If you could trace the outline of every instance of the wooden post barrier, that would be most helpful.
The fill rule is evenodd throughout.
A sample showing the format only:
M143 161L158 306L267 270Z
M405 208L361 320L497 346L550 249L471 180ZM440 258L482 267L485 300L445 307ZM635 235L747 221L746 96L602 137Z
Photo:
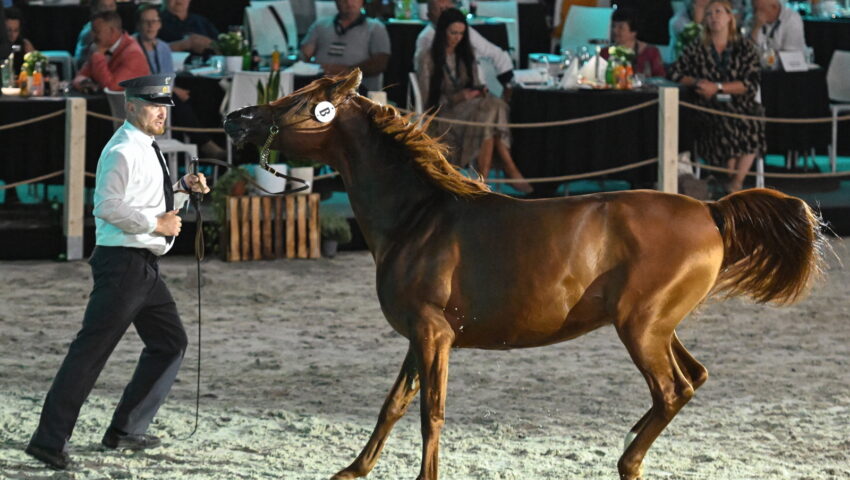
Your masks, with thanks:
M678 193L678 137L679 117L678 112L679 92L678 88L672 87L659 88L658 121L658 190L669 193Z
M239 261L284 258L320 258L319 193L290 195L285 197L262 197L256 196L228 197L226 230L228 238L227 261Z
M85 166L86 128L86 111L87 107L85 98L72 97L66 99L65 123L64 162L64 189L63 232L66 237L66 260L78 260L83 258L84 212L85 184L84 180Z

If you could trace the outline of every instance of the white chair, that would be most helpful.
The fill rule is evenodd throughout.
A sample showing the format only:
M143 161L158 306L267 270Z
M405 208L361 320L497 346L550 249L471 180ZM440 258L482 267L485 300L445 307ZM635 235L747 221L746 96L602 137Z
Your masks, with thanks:
M407 96L407 109L412 110L420 116L423 112L423 101L420 88L418 82L418 78L416 72L409 72L409 78ZM421 121L421 118L417 121Z
M491 1L480 1L477 5L477 15L485 17L492 17L505 20L511 20L510 22L506 21L506 25L508 37L509 52L516 66L520 65L519 19L517 1L515 0L502 1L497 0Z
M233 74L226 92L221 109L221 113L225 116L231 112L244 107L257 104L257 82L260 81L265 85L269 77L269 72L240 71ZM291 72L285 71L281 71L280 75L279 96L280 98L293 92L294 84L294 76ZM232 141L229 135L227 136L227 147L228 163L232 165Z
M63 50L45 50L40 52L47 58L48 62L57 64L61 67L60 74L60 80L69 81L73 80L75 73L73 69L73 62L70 52Z
M298 30L290 1L286 0L259 2L245 8L244 20L249 43L257 50L260 55L266 56L271 55L275 48L284 55L294 55L298 53Z
M850 112L850 51L840 50L835 50L831 59L827 72L827 85L829 97L831 102L837 102L830 105L832 117L831 129L832 137L829 151L831 172L836 172L837 164L838 132L837 127L838 125L837 118L841 113Z
M167 113L165 133L156 137L156 141L161 151L167 160L169 173L172 183L177 182L177 153L184 153L184 166L187 172L189 171L188 166L191 159L198 156L197 144L187 143L171 138L171 115ZM106 93L112 116L118 118L122 119L126 118L125 101L125 96L123 91L113 91L107 88L103 91ZM122 125L123 121L113 121L113 124L116 129Z
M610 38L611 17L613 12L613 8L599 7L588 7L574 5L570 9L564 24L560 45L562 51L569 49L574 51L583 46L590 46L593 40L606 39Z
M303 36L307 31L309 27L316 18L315 11L314 0L290 0L292 10L295 20L299 37ZM252 0L249 2L251 6L260 6L274 0Z
M316 20L327 17L332 17L338 14L338 10L335 1L318 0L314 2L316 17L315 15Z

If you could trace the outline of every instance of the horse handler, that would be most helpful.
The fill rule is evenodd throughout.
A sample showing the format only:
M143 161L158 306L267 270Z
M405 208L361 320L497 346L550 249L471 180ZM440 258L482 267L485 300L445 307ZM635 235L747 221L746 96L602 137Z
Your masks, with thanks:
M125 390L101 442L108 448L139 450L158 446L161 440L145 432L173 384L187 345L187 337L180 320L174 300L159 272L158 259L170 249L181 228L181 218L176 214L189 198L189 192L209 193L204 176L187 174L172 186L165 161L153 136L164 133L168 105L172 106L173 76L153 74L120 82L125 89L127 120L116 131L102 152L97 167L93 214L96 218L96 246L90 259L94 284L80 330L75 337L46 397L38 426L25 452L55 469L66 469L70 462L67 447L81 408L108 358L129 326L133 324L144 344L134 375Z

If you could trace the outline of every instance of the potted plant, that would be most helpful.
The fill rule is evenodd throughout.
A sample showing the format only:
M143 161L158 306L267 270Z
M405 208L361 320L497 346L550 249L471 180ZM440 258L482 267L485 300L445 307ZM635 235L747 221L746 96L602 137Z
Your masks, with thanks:
M257 104L261 105L269 103L278 99L280 95L280 75L279 71L274 70L269 73L268 80L264 83L258 79L256 87L257 91ZM258 166L256 172L257 181L260 187L269 192L276 193L284 190L286 186L286 179L278 177ZM280 152L276 150L269 150L268 165L286 176L288 167L286 163L279 163ZM266 193L261 191L260 194Z
M319 165L310 159L303 157L286 157L285 162L289 168L289 176L300 179L305 181L308 188L300 193L311 193L313 184L314 168ZM293 184L291 188L298 188L302 186L301 184Z
M350 242L352 238L352 234L350 226L347 219L342 215L332 212L322 213L320 220L321 234L321 249L323 257L332 258L336 255L338 245Z
M48 63L48 59L44 54L36 50L32 50L34 51L29 52L24 55L22 66L21 68L26 71L29 76L32 76L35 70L37 64L40 63L44 66ZM46 69L46 65L44 68Z
M219 176L215 183L210 196L212 208L216 221L215 223L206 223L204 226L205 234L207 239L206 243L211 246L210 250L216 253L226 252L226 247L219 248L224 239L220 232L227 227L227 197L232 196L242 196L246 194L248 182L253 179L250 172L240 167L230 169L223 175Z
M241 71L243 62L243 57L249 50L246 42L242 36L241 32L235 31L233 32L222 33L217 36L216 48L225 58L226 67L228 72L234 72Z

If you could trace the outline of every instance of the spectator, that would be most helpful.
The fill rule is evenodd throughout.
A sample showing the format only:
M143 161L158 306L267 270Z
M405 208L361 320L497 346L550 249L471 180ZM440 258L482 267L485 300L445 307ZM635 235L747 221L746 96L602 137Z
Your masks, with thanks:
M753 10L750 24L751 28L751 37L761 49L772 48L777 51L794 51L805 52L806 48L804 33L804 27L802 19L798 12L785 6L780 0L752 0Z
M89 20L82 28L79 34L74 54L74 61L76 69L81 69L91 54L93 49L92 23ZM116 0L91 0L90 9L92 17L98 13L110 11L117 11Z
M174 69L171 50L168 44L158 39L158 34L162 26L158 6L151 4L141 4L136 11L136 39L142 48L152 74L174 74ZM173 122L179 126L196 128L202 126L190 102L190 91L175 85L172 89L174 106L171 110ZM201 155L226 161L227 152L213 141L209 134L200 132L192 132L188 134L192 142L198 145Z
M500 82L506 86L513 76L513 64L509 54L486 39L474 29L469 29L469 36L475 58L483 58L488 57L492 59ZM430 22L419 34L416 40L416 48L414 58L414 65L419 65L419 57L430 51L433 41L435 32L434 28L442 12L453 6L452 0L428 0L428 18Z
M671 68L671 78L693 88L698 96L696 104L733 113L759 116L764 114L762 106L757 102L756 97L760 82L759 54L750 40L739 35L733 10L728 0L711 0L706 8L703 23L704 27L701 39L686 46L677 62ZM727 185L728 191L733 192L741 189L746 175L757 155L766 150L764 125L762 121L740 119L709 114L699 114L700 125L696 141L697 152L711 164L725 166L736 171Z
M15 72L19 72L23 62L23 55L34 50L32 43L27 39L21 37L23 18L21 11L15 7L5 8L5 24L8 40L11 46L17 45L21 48L15 51L13 65Z
M635 51L634 69L635 73L643 74L648 77L664 77L666 73L658 48L637 39L639 34L638 30L637 13L634 9L623 8L615 10L612 16L612 41L614 45L625 47ZM604 50L602 56L608 59L608 51Z
M4 8L0 8L0 61L5 60L8 56L11 50L11 44L8 39L6 29Z
M191 0L164 0L161 15L162 27L158 37L169 43L172 51L187 51L200 56L213 48L213 44L219 33L216 27L206 18L200 15L188 12Z
M301 53L303 58L308 60L314 57L316 62L321 64L326 75L337 75L357 67L363 72L364 78L363 83L367 90L376 91L381 89L381 75L385 70L390 56L390 43L388 34L384 26L380 21L367 17L363 11L363 0L336 0L338 14L333 17L317 19L310 27L301 44Z
M118 83L131 78L148 75L150 71L144 54L135 39L123 31L121 18L116 11L105 11L95 15L92 20L93 51L89 58L73 81L74 88L81 91L91 92L106 88L117 91L124 90Z
M427 109L439 109L440 117L484 123L508 123L508 105L502 99L489 95L479 79L465 16L457 9L449 8L440 15L430 51L419 57L417 66L418 80ZM507 176L516 179L523 178L513 161L509 152L510 132L505 128L451 125L446 134L445 138L450 146L453 164L466 166L472 163L485 180L493 162L494 152L499 158ZM527 182L511 184L521 192L529 193L534 190ZM436 121L431 128L445 129Z

